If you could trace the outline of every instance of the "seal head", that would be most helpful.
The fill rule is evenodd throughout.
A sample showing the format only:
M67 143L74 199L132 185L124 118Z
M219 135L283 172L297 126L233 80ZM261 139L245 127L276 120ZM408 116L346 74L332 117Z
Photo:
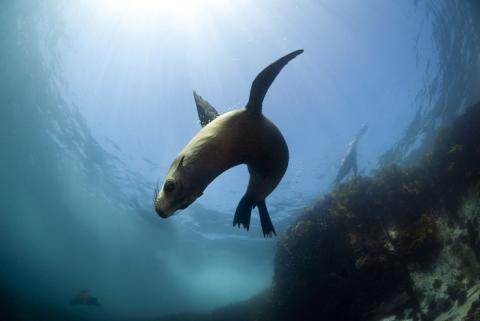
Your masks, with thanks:
M189 172L190 168L186 167L184 163L185 155L179 155L172 165L163 184L162 189L156 192L155 199L155 209L158 215L163 218L166 218L170 216L177 210L186 208L198 198L204 193L195 191L195 185L192 185L188 177L190 177Z

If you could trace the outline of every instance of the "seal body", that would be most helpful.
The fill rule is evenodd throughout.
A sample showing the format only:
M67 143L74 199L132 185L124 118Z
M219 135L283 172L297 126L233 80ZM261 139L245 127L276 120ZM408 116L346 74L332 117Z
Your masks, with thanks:
M282 68L292 59L304 50L299 50L281 58L263 70L255 79L252 85L249 100L245 108L240 108L223 114L217 117L216 110L210 106L214 112L211 117L205 118L204 126L181 151L175 159L167 174L162 188L155 197L155 209L160 216L165 218L171 215L178 209L183 209L187 207L197 198L202 195L206 187L219 175L230 168L242 164L247 164L250 176L247 189L236 209L233 225L244 226L248 231L250 223L251 212L254 207L258 207L264 236L270 236L276 234L266 206L265 199L274 190L281 180L287 168L289 156L287 144L279 130L273 123L262 114L262 102L269 87ZM197 105L207 103L196 98L200 97L194 93ZM199 116L202 122L200 110Z
M357 146L360 139L365 133L368 129L368 125L364 124L360 131L357 134L354 139L350 142L345 156L342 160L334 182L335 185L339 184L349 173L352 170L355 177L358 171L357 160Z
M180 153L179 157L184 157L184 164L192 167L192 174L191 178L197 182L197 186L202 192L212 180L226 170L240 164L247 164L250 175L250 180L245 194L257 201L262 201L275 189L286 171L288 164L288 147L282 135L276 126L262 114L253 115L244 108L228 112L216 118L203 128L185 147Z

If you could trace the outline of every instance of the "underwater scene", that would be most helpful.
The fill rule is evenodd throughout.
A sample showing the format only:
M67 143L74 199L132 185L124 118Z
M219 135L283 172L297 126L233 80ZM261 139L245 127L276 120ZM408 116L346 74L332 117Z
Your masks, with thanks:
M3 0L0 9L0 321L337 321L480 321L480 2L476 0L296 0L76 0Z

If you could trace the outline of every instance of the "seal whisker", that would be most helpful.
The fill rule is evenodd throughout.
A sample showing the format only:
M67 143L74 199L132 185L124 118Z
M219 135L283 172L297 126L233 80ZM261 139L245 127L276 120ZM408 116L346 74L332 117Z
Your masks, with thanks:
M155 208L156 205L156 201L159 193L159 182L158 179L154 186L153 203Z

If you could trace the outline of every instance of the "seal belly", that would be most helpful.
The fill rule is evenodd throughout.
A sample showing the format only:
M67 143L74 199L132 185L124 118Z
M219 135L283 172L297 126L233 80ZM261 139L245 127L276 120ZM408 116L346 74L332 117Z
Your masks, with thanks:
M250 174L250 178L246 194L258 201L262 201L274 190L281 180L286 171L288 164L289 156L287 144L280 132L274 124L263 116L261 130L257 133L257 143L254 148L250 151L250 158L246 161Z

